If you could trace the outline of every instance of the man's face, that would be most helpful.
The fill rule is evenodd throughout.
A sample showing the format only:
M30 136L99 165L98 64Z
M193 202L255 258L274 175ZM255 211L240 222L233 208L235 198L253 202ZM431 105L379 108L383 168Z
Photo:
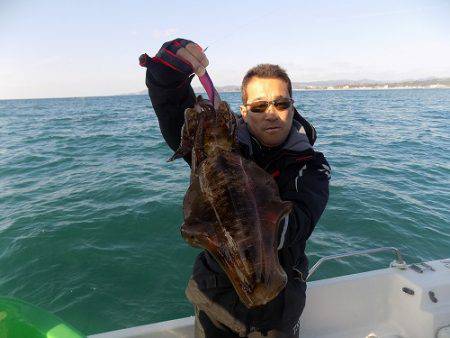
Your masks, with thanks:
M256 113L251 111L249 106L241 106L241 113L251 132L262 144L268 147L274 147L279 145L285 141L291 129L294 110L292 105L287 109L279 111L275 108L273 104L270 104L266 111L261 113ZM253 77L247 85L246 89L247 93L247 101L243 104L249 104L260 100L271 101L280 98L290 98L287 84L283 80L274 78L265 78Z

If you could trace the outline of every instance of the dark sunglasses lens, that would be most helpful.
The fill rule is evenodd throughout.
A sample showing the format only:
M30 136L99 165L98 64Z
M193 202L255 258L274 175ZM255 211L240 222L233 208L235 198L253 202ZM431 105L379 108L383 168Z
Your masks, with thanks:
M264 112L267 108L268 106L268 102L264 102L265 101L261 102L254 102L250 104L250 109L251 111L256 113L260 113Z
M291 100L290 100L285 99L275 100L274 104L277 110L284 110L288 109L291 105Z

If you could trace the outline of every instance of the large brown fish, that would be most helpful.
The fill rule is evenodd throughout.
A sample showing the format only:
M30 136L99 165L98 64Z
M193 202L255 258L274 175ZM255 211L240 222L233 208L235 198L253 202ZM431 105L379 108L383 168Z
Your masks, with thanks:
M275 298L286 284L287 279L286 274L279 264L277 250L277 235L280 220L292 210L292 203L280 200L277 184L270 175L253 162L240 156L236 135L236 120L227 103L222 101L216 111L208 101L199 100L194 108L185 110L185 123L182 130L182 139L180 147L171 159L191 154L191 182L183 202L184 222L181 228L182 236L190 245L208 250L224 270L234 287L242 302L249 308L263 305Z

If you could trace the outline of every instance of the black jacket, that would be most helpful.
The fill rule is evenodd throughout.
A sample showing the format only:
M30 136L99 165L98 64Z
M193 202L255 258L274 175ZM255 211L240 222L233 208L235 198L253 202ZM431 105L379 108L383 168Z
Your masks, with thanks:
M262 331L290 328L297 323L304 306L306 285L305 280L308 269L308 262L305 252L306 243L325 208L329 192L330 167L322 153L315 151L312 147L316 138L315 130L296 110L291 131L286 141L275 149L263 147L249 132L243 118L238 118L238 138L243 156L251 159L273 176L278 185L282 200L288 200L294 202L294 211L281 223L279 238L279 261L288 276L288 283L285 289L272 301L261 308L249 310L241 302L224 272L208 252L204 251L198 255L194 266L193 277L203 292L214 301L222 305L233 315L247 325L249 332L256 329ZM158 119L162 134L168 145L175 151L179 146L182 126L184 122L184 110L195 104L195 95L190 84L191 77L187 79L181 74L161 64L149 61L147 65L146 83L153 106Z

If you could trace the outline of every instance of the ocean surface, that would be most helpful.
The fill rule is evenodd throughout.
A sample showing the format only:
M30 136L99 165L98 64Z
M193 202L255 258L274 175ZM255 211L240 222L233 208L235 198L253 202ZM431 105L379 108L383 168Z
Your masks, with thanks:
M182 220L182 200L188 185L189 168L183 161L165 162L173 154L161 137L156 117L147 96L105 97L0 101L0 294L20 298L53 312L86 334L91 334L192 315L192 308L183 294L197 251L182 240L178 230ZM382 246L399 247L408 263L450 257L450 90L330 91L295 92L296 106L318 131L316 148L326 155L332 168L329 204L308 244L307 251L311 266L322 256ZM317 279L387 267L394 257L389 254L347 259L325 264L313 279ZM223 96L237 112L240 101L239 93L228 93Z

